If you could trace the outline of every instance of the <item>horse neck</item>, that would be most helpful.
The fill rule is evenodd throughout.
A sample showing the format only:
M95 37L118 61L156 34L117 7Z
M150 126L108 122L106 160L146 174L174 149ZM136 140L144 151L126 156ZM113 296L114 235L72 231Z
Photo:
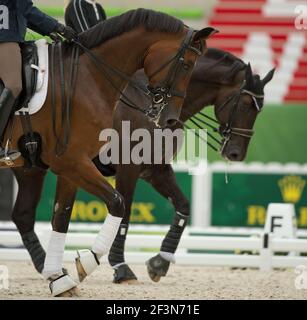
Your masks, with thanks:
M224 83L218 79L219 73L215 73L214 68L210 74L210 79L205 76L205 72L204 68L196 66L191 78L189 87L187 92L187 96L184 103L181 115L181 119L184 123L186 121L198 113L204 108L210 106L214 106L215 110L220 103L224 98L224 92L231 87L237 87L239 88L244 78L244 72L239 71L235 77L233 83Z
M147 31L142 28L138 28L110 40L93 49L92 52L97 56L107 62L109 66L114 66L118 70L130 77L139 69L143 68L145 58L148 51L151 46L162 39L170 36L160 32ZM103 91L108 93L108 97L107 99L110 105L114 106L116 101L120 98L120 92L114 88L108 80L106 80L101 71L91 65L91 72L100 84L100 86ZM127 85L128 81L127 80L110 72L107 72L111 75L117 86L122 92Z
M213 85L194 76L195 73L193 73L191 78L189 87L187 91L187 96L184 102L181 115L181 120L184 122L191 118L193 116L200 112L203 108L214 104L222 86L222 84L217 83L213 84Z

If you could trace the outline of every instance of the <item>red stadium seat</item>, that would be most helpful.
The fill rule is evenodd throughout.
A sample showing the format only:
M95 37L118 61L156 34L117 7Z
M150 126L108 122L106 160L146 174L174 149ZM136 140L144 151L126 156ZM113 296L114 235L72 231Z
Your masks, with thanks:
M255 71L261 70L271 63L275 64L277 68L276 75L269 88L268 101L275 102L296 102L307 103L307 30L297 30L295 27L295 15L294 10L295 6L305 4L307 7L307 1L285 0L281 3L268 0L218 0L213 11L209 21L210 25L220 30L220 33L210 40L210 46L220 48L228 51L245 59L249 59L252 64L256 65Z

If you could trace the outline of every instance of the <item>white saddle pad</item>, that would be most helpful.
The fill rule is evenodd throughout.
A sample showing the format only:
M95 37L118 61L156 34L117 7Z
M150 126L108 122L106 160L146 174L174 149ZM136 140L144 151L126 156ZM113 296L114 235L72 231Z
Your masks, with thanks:
M18 115L21 112L29 112L30 115L37 113L41 109L44 104L46 100L48 88L49 70L49 66L48 43L44 38L35 42L38 50L39 66L32 65L32 68L38 70L37 85L36 90L34 95L31 99L29 103L28 108L22 108L14 114Z

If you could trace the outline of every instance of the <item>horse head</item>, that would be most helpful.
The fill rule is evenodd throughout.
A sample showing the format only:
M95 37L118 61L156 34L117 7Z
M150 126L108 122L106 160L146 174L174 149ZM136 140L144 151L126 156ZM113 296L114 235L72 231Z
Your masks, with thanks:
M260 75L253 75L251 67L249 63L245 69L245 76L243 82L238 82L232 86L223 87L223 93L218 99L215 110L216 116L220 124L219 131L223 138L221 152L222 155L229 160L234 161L242 161L245 159L249 142L253 135L253 127L258 115L262 110L264 105L264 88L268 82L272 80L275 70L276 69L271 70L261 81Z

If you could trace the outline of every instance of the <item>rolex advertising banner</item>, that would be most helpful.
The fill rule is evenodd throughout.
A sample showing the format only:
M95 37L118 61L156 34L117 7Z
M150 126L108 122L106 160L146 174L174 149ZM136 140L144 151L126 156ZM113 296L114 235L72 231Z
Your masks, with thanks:
M253 165L247 164L239 164L228 166L224 163L216 163L208 166L208 173L201 175L190 175L187 168L176 172L177 182L191 203L192 217L189 223L196 227L219 226L244 227L261 227L265 224L266 210L269 203L294 203L296 210L298 227L307 228L307 169L303 166L296 166L264 164ZM169 225L173 218L174 210L172 204L155 191L148 183L139 180L136 190L132 210L131 222L138 224L150 224ZM108 209L102 201L80 189L73 209L72 222L103 222ZM46 179L42 196L37 212L38 221L50 221L54 199L56 180L55 176L49 173ZM116 181L110 177L109 182L114 186Z
M230 172L228 178L228 183L225 183L225 173L212 171L212 199L211 208L212 212L211 219L211 224L215 226L255 227L264 226L267 207L269 203L294 203L296 210L298 227L307 228L307 189L306 185L307 179L307 172L302 170L287 170L286 166L278 170L269 170L264 168L259 170L253 170L251 166L241 164L239 172Z
M171 203L154 190L150 185L140 179L136 189L134 200L132 207L131 223L146 224L170 224L173 218L174 213L174 209ZM71 222L94 222L96 223L104 221L107 214L107 206L97 198L89 194L82 190L81 189L78 193L75 204L73 209ZM50 221L54 199L56 184L56 178L53 174L49 173L45 181L43 194L37 212L37 219L40 221ZM177 172L176 175L177 181L187 198L191 200L191 195L192 177L185 172ZM115 187L115 178L109 178L108 181Z

